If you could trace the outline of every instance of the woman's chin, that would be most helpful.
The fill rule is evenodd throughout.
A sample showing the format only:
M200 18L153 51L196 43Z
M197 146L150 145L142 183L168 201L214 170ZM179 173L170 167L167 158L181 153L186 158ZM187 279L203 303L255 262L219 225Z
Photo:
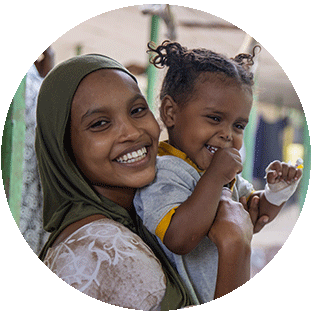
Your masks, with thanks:
M155 179L156 173L155 171L150 171L150 172L143 174L140 176L136 176L138 177L133 179L133 184L130 185L134 188L143 188L143 187L148 185Z

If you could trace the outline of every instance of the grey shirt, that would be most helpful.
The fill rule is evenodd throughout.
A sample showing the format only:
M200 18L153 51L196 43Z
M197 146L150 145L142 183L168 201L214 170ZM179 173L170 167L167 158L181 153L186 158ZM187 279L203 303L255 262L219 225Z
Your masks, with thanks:
M138 190L134 199L134 204L137 212L144 224L152 234L157 234L156 230L159 225L168 212L182 204L192 193L201 176L196 169L180 158L172 156L157 157L157 171L155 179L150 185ZM158 237L158 239L163 249L171 262L176 268L193 297L201 304L213 300L214 296L218 264L218 254L217 249L213 242L206 236L191 252L183 256L175 254L168 250ZM238 175L233 188L233 200L238 201L240 197L244 196L248 197L253 192L253 186L247 181Z

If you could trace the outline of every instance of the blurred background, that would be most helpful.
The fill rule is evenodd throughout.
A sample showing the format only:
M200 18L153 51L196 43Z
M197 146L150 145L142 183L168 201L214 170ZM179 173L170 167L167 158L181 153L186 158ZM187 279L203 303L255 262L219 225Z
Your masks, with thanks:
M251 52L255 44L261 44L247 34L230 23L208 13L184 7L163 4L155 5L132 6L104 13L90 19L70 30L54 42L32 65L22 81L12 101L5 125L1 150L2 162L1 166L4 185L11 212L25 239L35 253L38 254L48 235L42 229L42 197L34 150L34 140L36 99L41 82L49 70L60 62L76 55L91 53L105 54L117 60L127 67L137 77L141 89L145 94L154 113L158 118L158 96L164 71L150 67L148 61L149 57L146 53L147 43L151 40L159 44L166 39L175 40L189 48L203 47L233 57L240 52ZM290 81L284 71L263 46L254 68L255 80L254 105L251 113L250 122L245 132L245 144L241 152L244 160L243 176L254 184L256 189L262 189L264 185L264 170L271 161L278 159L286 162L290 161L294 164L299 157L304 159L304 176L296 193L288 202L277 218L253 238L252 275L260 271L274 256L283 245L289 235L299 216L307 191L310 167L310 142L306 120L300 101ZM166 139L166 133L162 132L161 138Z

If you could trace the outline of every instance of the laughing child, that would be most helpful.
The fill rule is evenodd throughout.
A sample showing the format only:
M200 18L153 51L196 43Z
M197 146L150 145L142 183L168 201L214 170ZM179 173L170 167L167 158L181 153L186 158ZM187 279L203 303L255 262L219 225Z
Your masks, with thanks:
M161 101L160 116L168 131L168 141L160 143L156 178L151 184L137 192L134 202L138 214L149 231L157 236L164 250L193 295L201 304L213 300L218 267L218 252L216 246L207 236L216 214L222 190L227 185L232 191L232 197L235 202L244 196L250 205L252 198L258 203L259 212L258 218L266 216L267 222L275 218L284 204L294 192L301 178L302 171L296 167L279 161L272 162L267 169L267 184L264 191L255 191L250 183L238 175L242 170L242 163L239 151L242 147L244 130L247 125L252 105L253 97L252 93L253 75L249 70L253 62L254 55L241 54L232 59L205 49L188 50L177 43L166 41L155 49L149 44L150 52L157 53L152 62L157 67L168 67L162 86L160 97Z

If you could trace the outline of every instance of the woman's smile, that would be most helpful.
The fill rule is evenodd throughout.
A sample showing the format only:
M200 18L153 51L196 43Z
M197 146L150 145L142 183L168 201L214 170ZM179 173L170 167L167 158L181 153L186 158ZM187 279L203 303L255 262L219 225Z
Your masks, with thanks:
M118 166L124 167L122 171L126 171L127 167L130 171L133 169L137 171L143 170L148 167L155 162L153 155L154 155L153 148L151 145L145 145L138 149L128 150L128 152L124 153L123 153L118 157L112 160L115 162L119 165Z
M129 164L130 163L134 163L142 160L147 157L147 148L145 147L142 148L132 152L127 153L120 157L116 158L116 161L120 163L125 163Z

